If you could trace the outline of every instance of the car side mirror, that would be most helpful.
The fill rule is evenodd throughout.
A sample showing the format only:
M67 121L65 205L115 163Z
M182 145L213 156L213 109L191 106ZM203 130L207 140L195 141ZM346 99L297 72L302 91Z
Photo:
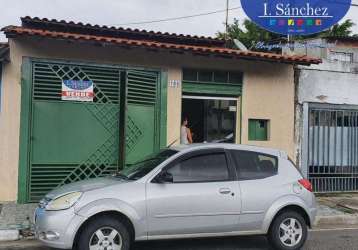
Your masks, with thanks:
M170 173L166 171L161 171L163 172L160 172L156 179L157 179L157 183L173 183L173 175Z

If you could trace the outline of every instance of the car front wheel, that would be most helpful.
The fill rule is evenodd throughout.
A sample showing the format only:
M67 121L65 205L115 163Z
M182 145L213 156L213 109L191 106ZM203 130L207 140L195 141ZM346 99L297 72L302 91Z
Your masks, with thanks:
M130 250L130 236L128 231L124 224L121 221L109 216L102 216L104 217L99 217L88 223L82 232L79 238L78 245L77 249L84 250Z
M293 250L300 249L304 244L307 238L307 226L305 221L302 216L298 213L293 211L287 211L289 212L284 212L275 218L270 228L268 236L269 243L273 246L274 249L285 250Z

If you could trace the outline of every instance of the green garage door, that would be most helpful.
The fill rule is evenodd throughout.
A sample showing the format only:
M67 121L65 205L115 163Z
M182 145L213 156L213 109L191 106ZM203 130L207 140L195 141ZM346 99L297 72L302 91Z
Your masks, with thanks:
M32 108L28 114L29 125L28 133L21 132L23 137L26 133L28 145L20 160L19 202L36 202L46 193L55 188L65 184L81 180L110 174L117 170L121 160L119 157L120 153L119 122L120 109L120 84L121 69L114 67L52 63L34 62L28 75L32 75L32 79L27 81L32 88L30 102ZM157 104L159 99L158 95L159 73L153 72L131 70L127 72L127 103L126 148L127 162L133 162L143 155L150 154L160 146L156 134L158 130L158 119ZM62 83L65 80L77 80L92 81L94 86L94 97L93 102L61 101ZM22 122L26 122L26 118L22 117ZM21 142L27 142L23 138Z

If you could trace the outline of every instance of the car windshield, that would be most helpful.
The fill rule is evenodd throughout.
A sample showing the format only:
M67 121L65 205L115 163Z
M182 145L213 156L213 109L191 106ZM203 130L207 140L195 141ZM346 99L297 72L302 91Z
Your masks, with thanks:
M167 159L178 152L178 151L170 149L166 149L157 153L150 155L143 159L133 164L130 164L126 165L126 168L116 174L116 177L123 178L129 180L137 180L143 177L160 164Z

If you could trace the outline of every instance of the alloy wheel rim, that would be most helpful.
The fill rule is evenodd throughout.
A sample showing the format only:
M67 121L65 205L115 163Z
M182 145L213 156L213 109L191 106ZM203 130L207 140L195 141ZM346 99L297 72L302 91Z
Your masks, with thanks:
M89 250L121 250L122 248L122 238L119 232L115 229L111 227L102 227L93 233L90 239L89 244Z
M301 240L303 235L303 231L301 223L296 219L294 218L286 218L280 225L279 236L280 240L284 245L289 247L293 247L300 243Z

